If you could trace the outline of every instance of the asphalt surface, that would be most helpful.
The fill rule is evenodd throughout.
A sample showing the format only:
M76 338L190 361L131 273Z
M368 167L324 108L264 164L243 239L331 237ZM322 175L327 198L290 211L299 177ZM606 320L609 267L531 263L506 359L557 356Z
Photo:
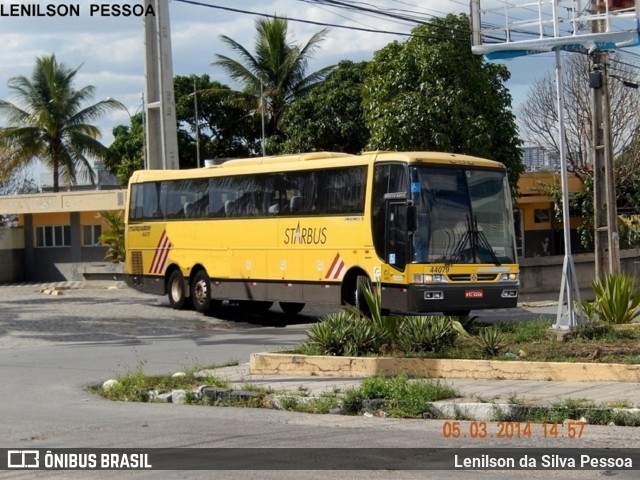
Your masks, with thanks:
M333 378L322 386L323 379L250 378L245 368L251 353L284 349L301 342L306 328L322 311L312 309L287 324L276 308L265 317L247 317L232 309L223 310L221 318L207 317L191 311L175 311L156 299L125 288L109 289L107 285L72 284L60 295L47 295L39 290L56 285L17 285L0 287L0 423L4 448L64 448L93 447L107 448L144 447L169 448L265 447L292 448L300 447L439 448L507 447L512 448L556 448L619 447L640 445L640 429L590 426L579 442L566 438L547 439L538 432L531 438L473 440L443 438L443 421L296 414L282 411L113 402L90 395L85 387L141 368L146 373L166 374L198 365L220 364L234 359L240 365L224 370L238 386L250 381L294 389L306 383L317 391L332 387L339 379ZM368 471L293 471L267 472L189 471L113 472L0 472L2 478L247 478L367 478L481 478L496 478L496 472ZM539 396L543 386L487 380L458 386L467 397L524 393ZM490 319L534 318L542 314L555 315L554 299L537 301L514 311L483 312L481 316ZM600 478L603 472L554 471L557 478ZM542 478L542 472L507 471L508 478ZM591 385L590 394L613 389L613 385ZM614 472L618 478L638 478L631 472ZM575 389L565 393L584 397L585 392ZM625 385L631 394L638 385ZM617 399L627 394L622 390L615 394Z

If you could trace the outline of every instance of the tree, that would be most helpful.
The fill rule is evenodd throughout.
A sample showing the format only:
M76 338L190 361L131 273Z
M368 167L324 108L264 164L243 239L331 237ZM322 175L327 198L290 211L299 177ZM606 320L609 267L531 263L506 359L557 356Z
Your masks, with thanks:
M282 147L282 152L291 153L318 150L358 153L363 150L369 139L369 132L364 122L362 107L362 91L367 62L355 63L348 61L342 61L333 72L307 95L294 101L284 115L282 123L286 139Z
M254 107L265 114L266 120L266 136L281 135L281 119L288 105L295 99L304 95L327 76L334 67L326 67L306 76L308 61L326 36L327 30L323 29L315 33L303 46L289 40L288 23L287 18L274 18L256 20L255 55L251 54L245 47L229 37L222 35L221 39L235 52L239 55L240 61L217 53L218 60L212 64L221 67L244 87L243 93L253 99Z
M593 225L593 167L590 160L592 147L592 121L593 115L589 82L590 63L586 54L572 54L565 57L563 68L563 83L565 134L567 160L570 170L574 171L583 182L583 192L571 196L570 201L573 207L581 211L583 220L579 230L582 248L592 251L594 239ZM620 213L636 213L640 207L640 197L636 186L640 180L640 117L636 114L640 108L640 99L636 91L630 89L625 83L630 78L635 78L635 66L626 62L619 62L619 54L611 53L609 57L610 69L615 72L608 81L611 113L611 129L615 163L616 198ZM555 74L548 74L532 86L520 111L523 130L529 141L554 153L559 157L559 142ZM618 223L621 249L636 246L640 230L637 221L620 219ZM556 186L552 191L560 219L562 214L560 186Z
M138 113L131 116L131 126L119 125L112 129L114 140L108 148L106 157L104 163L108 170L118 178L120 185L124 188L127 186L129 179L135 170L144 169L144 136L143 113Z
M592 121L593 115L589 82L590 65L587 55L574 53L566 56L563 63L563 85L565 134L565 140L568 164L571 170L581 175L592 170L590 159L592 144ZM519 112L524 134L528 141L554 153L559 157L559 143L557 101L557 87L554 73L550 73L535 82L529 91L525 102L521 107ZM640 99L637 93L627 87L616 78L612 78L608 83L609 87L611 118L615 120L611 125L614 158L630 145L634 134L640 126L640 117L636 114L640 108ZM631 64L618 62L616 54L610 54L609 60L615 67L616 77L623 78L635 78L635 72Z
M468 16L462 14L437 18L413 29L411 38L404 42L393 42L375 53L365 81L364 102L365 121L372 134L367 148L397 150L434 150L475 155L500 161L507 167L511 186L515 190L519 176L524 170L515 118L511 110L511 96L504 84L510 76L506 66L488 63L480 56L473 55L470 46L470 25Z
M0 128L0 149L4 149L8 154L10 161L7 167L13 169L30 163L38 158L51 168L53 175L53 191L59 191L60 176L64 182L74 185L77 181L77 175L94 183L94 174L88 158L105 159L107 148L98 141L101 133L97 127L89 123L113 109L120 108L121 104L115 100L109 99L89 105L85 105L94 95L94 86L86 86L76 91L73 85L80 66L74 69L58 62L53 54L37 58L31 78L20 76L9 79L8 87L16 96L16 104L0 99L0 113L7 117L8 126Z
M5 195L11 195L35 193L39 192L38 186L28 170L24 168L15 169L11 172L5 172L4 166L6 161L0 152L0 196ZM16 226L18 222L18 215L12 214L7 215L0 215L0 236L2 232L2 228Z
M233 91L227 86L215 81L211 81L208 75L174 76L174 84L176 100L176 113L179 125L179 143L180 165L184 167L195 167L197 162L196 143L196 117L194 93L194 82L197 97L198 109L198 133L201 158L216 158L247 157L259 152L260 138L260 115L253 115L244 102L239 102Z
M99 237L100 244L107 246L107 251L104 258L116 263L124 261L126 252L125 247L125 226L121 211L111 212L113 211L103 211L99 213L98 217L104 219L108 226L108 230Z

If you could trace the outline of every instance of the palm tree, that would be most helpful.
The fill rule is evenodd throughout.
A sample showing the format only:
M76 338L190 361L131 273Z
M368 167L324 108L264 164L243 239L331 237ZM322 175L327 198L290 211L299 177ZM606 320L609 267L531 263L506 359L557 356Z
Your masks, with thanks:
M323 29L313 35L304 46L288 41L288 22L286 18L274 18L256 20L255 56L234 40L224 35L220 38L241 56L239 61L216 53L218 60L211 64L223 67L231 77L243 85L245 94L258 101L257 109L265 114L267 122L265 128L267 137L280 132L280 121L287 106L296 98L303 95L320 82L333 70L334 66L325 67L305 77L308 61L326 36L327 30Z
M66 184L77 184L77 175L94 183L94 174L87 157L103 159L108 149L97 140L101 135L100 129L89 123L111 110L121 107L121 103L110 98L88 106L84 104L94 96L94 86L87 86L77 90L72 86L80 66L74 69L57 62L54 54L49 56L38 57L31 78L20 76L9 79L8 87L16 95L16 104L0 99L0 113L8 119L8 126L0 128L0 150L4 150L9 159L6 169L12 170L31 163L34 159L39 159L52 169L53 177L53 191L59 191L60 176Z

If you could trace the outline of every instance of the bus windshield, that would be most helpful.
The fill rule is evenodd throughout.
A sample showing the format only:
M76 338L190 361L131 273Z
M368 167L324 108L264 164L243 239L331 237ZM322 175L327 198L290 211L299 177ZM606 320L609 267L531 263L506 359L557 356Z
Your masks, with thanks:
M413 261L419 263L485 263L499 265L503 263L514 263L516 257L511 223L512 213L509 187L505 171L476 169L461 167L411 166L411 196L417 212L417 229L413 236Z

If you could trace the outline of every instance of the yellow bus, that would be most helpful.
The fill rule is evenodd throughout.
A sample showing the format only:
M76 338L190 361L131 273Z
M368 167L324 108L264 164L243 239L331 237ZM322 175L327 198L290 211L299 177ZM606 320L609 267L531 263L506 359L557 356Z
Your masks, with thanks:
M519 282L511 199L506 171L501 163L464 155L428 152L377 152L354 155L325 152L234 160L216 166L187 170L145 170L135 172L130 181L126 219L126 279L130 286L144 292L167 296L174 309L190 303L201 313L224 301L265 309L277 301L284 313L299 313L306 303L349 304L363 307L362 287L367 283L382 285L382 306L385 310L413 314L429 312L464 315L475 309L515 307L517 303Z

